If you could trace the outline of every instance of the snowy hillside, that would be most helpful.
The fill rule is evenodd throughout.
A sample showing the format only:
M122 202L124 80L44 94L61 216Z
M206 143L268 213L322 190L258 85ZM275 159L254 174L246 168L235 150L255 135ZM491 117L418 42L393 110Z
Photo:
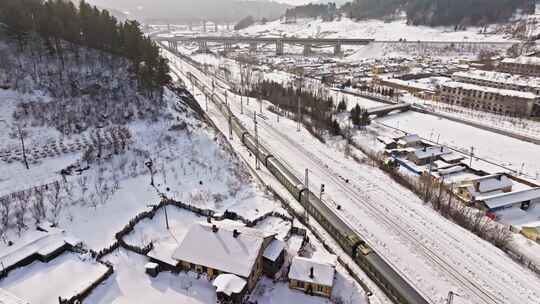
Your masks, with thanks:
M406 24L406 20L403 19L390 22L386 22L379 20L368 20L355 22L349 18L343 17L339 19L329 22L324 22L320 19L298 19L296 23L285 24L280 20L273 21L263 24L257 24L240 31L240 34L258 36L288 36L309 37L332 38L368 38L378 40L394 40L405 39L411 41L423 40L434 41L504 41L510 37L498 34L480 34L480 28L469 28L465 31L456 31L452 28L446 27L411 26ZM487 29L487 33L491 33L496 30L496 26L492 26Z

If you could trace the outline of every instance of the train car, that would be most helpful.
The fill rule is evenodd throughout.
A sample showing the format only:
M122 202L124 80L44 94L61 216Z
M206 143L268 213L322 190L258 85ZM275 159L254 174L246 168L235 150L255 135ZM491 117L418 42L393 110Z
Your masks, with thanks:
M372 252L362 257L357 258L357 260L363 259L366 262L360 263L360 264L368 276L379 285L384 292L396 303L411 304L429 304L429 302L422 296L406 281L375 252Z

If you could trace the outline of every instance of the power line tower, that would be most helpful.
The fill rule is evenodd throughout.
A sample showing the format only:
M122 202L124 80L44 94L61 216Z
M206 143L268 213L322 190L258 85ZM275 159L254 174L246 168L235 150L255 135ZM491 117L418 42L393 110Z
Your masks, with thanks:
M258 170L260 169L259 156L259 143L257 121L256 116L256 112L254 112L254 130L255 136L256 152L255 154L256 170Z

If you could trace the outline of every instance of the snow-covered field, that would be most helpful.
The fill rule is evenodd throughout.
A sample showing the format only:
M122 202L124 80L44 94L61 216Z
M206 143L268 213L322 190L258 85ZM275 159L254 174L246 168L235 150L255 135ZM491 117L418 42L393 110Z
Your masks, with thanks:
M310 180L315 190L323 182L326 186L328 195L327 200L339 202L344 208L344 215L369 243L430 299L435 303L443 303L448 291L453 290L463 295L454 303L491 303L488 297L493 297L497 303L535 303L538 299L538 279L529 272L515 263L502 252L468 232L441 217L423 204L416 196L399 186L377 169L366 164L360 165L343 157L341 144L330 146L322 144L311 137L306 131L296 132L296 123L282 118L278 125L273 114L265 113L259 121L259 134L264 144L270 147L279 158L286 161L294 172L301 176L305 168L310 168ZM247 115L239 115L239 105L237 100L232 105L233 112L251 129L252 111L258 111L258 103L252 101L249 106L245 105L249 110ZM195 71L200 79L206 79L203 75ZM345 177L351 181L348 185L344 181ZM234 100L230 94L228 100Z
M470 151L473 146L475 156L484 158L509 167L517 171L525 173L532 177L537 177L540 171L540 162L538 161L540 153L540 146L535 144L522 141L517 139L469 126L456 122L430 115L423 114L415 112L409 112L388 116L375 121L403 130L410 133L414 133L431 140L439 142L449 146L457 148L463 151ZM484 166L481 164L476 164L478 166Z

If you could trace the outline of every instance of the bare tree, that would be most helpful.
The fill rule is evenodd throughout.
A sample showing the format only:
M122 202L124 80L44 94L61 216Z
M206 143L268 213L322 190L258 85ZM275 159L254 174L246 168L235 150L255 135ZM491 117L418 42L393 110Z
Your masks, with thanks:
M36 188L34 192L33 199L33 200L30 211L36 223L39 223L45 218L46 214L46 209L44 201L44 191L45 190Z
M47 199L50 205L50 221L55 225L59 224L58 223L58 218L64 206L63 197L62 199L61 192L61 186L59 182L55 182L46 194Z
M30 196L29 192L25 191L21 191L16 194L16 207L14 213L15 218L15 222L18 234L20 235L22 230L26 228L25 219L25 218L29 204Z
M11 202L12 201L7 198L4 198L0 199L0 216L1 214L0 222L0 235L2 235L3 236L9 227L9 222L11 214Z

